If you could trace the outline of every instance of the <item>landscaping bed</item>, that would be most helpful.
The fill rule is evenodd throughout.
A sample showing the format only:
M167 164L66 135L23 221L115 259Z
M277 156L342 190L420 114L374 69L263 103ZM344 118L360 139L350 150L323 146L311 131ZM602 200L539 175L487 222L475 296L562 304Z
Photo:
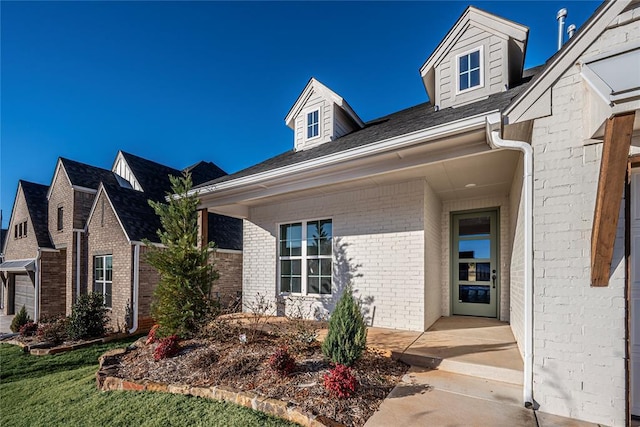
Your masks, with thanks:
M391 359L372 349L367 349L352 367L358 385L354 394L347 398L339 398L331 394L323 385L324 377L332 367L324 358L318 341L308 339L313 325L302 321L279 323L266 330L228 322L218 323L209 329L210 335L181 341L178 353L172 357L156 360L153 355L159 343L145 344L142 339L126 353L113 356L109 363L109 376L144 383L179 384L194 387L227 387L242 392L248 392L261 397L283 401L303 412L331 419L348 426L360 426L364 424L408 369L407 365ZM269 366L269 358L284 346L295 360L295 367L289 376L280 376Z

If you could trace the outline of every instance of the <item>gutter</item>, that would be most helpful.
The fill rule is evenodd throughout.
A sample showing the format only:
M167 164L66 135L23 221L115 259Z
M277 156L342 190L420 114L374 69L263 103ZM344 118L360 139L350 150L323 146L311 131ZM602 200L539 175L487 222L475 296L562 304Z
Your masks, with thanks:
M133 243L134 251L133 279L132 306L132 313L133 321L132 328L129 330L129 334L133 334L137 331L138 327L139 299L139 272L140 250L140 243Z
M524 141L510 140L505 140L500 137L500 115L498 114L487 118L486 126L489 143L492 149L500 149L517 150L523 153L524 166L523 179L523 192L524 228L525 232L524 239L524 364L523 398L524 406L532 409L534 404L533 395L533 271L532 267L533 261L533 150L530 144Z
M334 165L347 161L359 159L378 154L407 148L417 144L445 138L454 135L461 134L468 131L484 127L489 115L494 114L499 110L493 110L478 115L428 128L379 141L375 143L357 147L318 158L293 164L259 173L194 189L188 192L188 196L195 195L201 197L213 192L245 187L249 185L285 177L297 173L311 171L317 168Z

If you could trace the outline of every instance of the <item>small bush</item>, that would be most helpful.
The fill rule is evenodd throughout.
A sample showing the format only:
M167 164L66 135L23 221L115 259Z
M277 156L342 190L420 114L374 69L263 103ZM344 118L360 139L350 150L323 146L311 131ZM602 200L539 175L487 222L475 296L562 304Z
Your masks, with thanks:
M268 361L269 366L273 370L279 375L283 377L288 376L292 373L295 369L296 364L294 359L288 352L287 347L279 347L273 355L271 355Z
M156 334L159 327L159 325L155 324L150 330L147 336L147 339L145 343L147 345L154 343L157 339Z
M334 368L329 371L329 373L323 376L323 386L334 396L340 398L347 398L353 395L357 388L358 382L351 369L344 365L336 364Z
M103 295L99 293L88 293L90 294L81 295L73 306L68 327L68 334L71 339L84 339L103 336L107 331L107 324L109 320L106 309L103 304Z
M29 321L31 320L27 313L25 305L23 305L19 312L15 315L11 323L10 328L13 333L18 333L21 327Z
M56 319L52 319L46 323L40 323L37 330L37 339L42 342L49 342L55 345L62 343L67 338L68 318L62 317Z
M38 324L32 321L28 321L28 322L21 326L19 330L20 335L23 337L31 336L35 335L38 329Z
M171 335L171 336L163 338L160 341L154 352L154 359L157 361L170 357L174 356L179 350L179 346L178 342L179 338L177 335Z
M335 364L340 364L350 366L361 356L366 347L366 338L367 332L360 306L353 296L351 286L348 286L338 302L335 309L330 318L328 334L322 346L323 354Z

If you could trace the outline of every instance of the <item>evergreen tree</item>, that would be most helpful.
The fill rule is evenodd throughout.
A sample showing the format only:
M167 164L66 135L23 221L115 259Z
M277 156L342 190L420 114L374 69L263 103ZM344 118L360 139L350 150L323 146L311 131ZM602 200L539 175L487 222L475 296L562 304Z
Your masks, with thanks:
M175 334L185 337L192 335L205 319L211 307L210 293L213 281L217 279L218 275L212 264L208 263L210 249L215 249L215 244L206 242L206 236L198 246L199 235L197 223L197 207L199 202L196 195L188 194L192 187L191 174L186 174L182 177L170 177L172 193L168 193L168 204L149 200L149 203L161 220L162 230L158 230L158 235L165 248L159 248L145 240L147 246L146 261L160 272L160 281L154 293L151 309L151 313L159 327L159 336L167 336Z
M366 340L367 332L366 327L359 303L355 299L353 295L351 285L346 287L330 318L328 334L322 346L323 354L334 363L350 366L361 356L366 347Z

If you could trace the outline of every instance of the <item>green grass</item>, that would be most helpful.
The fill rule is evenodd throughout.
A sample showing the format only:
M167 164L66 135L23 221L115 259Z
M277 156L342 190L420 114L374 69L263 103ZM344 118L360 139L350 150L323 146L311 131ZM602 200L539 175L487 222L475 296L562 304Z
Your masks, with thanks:
M93 346L88 348L51 356L31 356L22 352L20 348L4 344L0 345L0 423L3 427L18 426L241 426L291 426L295 424L235 405L195 397L149 392L101 392L96 389L95 377L98 356L109 349L127 345L130 340Z

